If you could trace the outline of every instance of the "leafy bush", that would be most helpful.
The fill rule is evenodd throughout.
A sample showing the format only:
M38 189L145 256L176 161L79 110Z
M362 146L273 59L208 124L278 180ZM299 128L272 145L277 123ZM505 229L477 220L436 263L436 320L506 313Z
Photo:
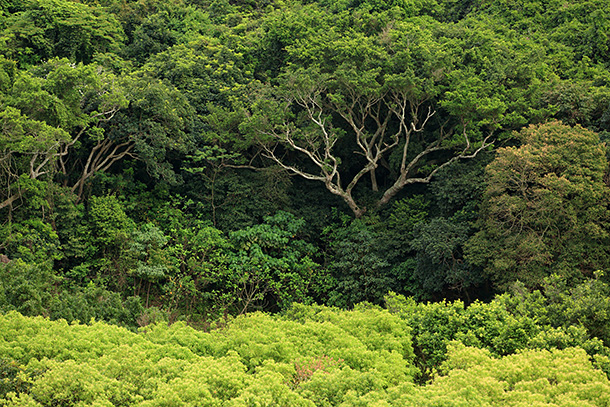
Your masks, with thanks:
M0 356L9 370L6 376L14 377L13 371L18 370L31 386L21 386L15 379L7 386L7 400L0 405L18 405L25 402L37 405L73 405L80 404L157 405L170 402L185 405L229 405L233 406L272 405L308 406L340 404L347 392L359 396L410 381L413 374L412 355L408 330L401 319L378 308L365 308L350 312L321 307L296 306L286 317L274 317L260 313L238 317L226 326L208 333L197 331L180 322L171 326L160 324L146 328L141 334L131 333L124 329L97 322L87 325L69 324L64 321L52 322L40 317L28 318L14 312L0 316Z
M526 349L565 349L571 347L580 347L588 353L606 373L610 374L610 366L606 360L610 354L610 350L597 335L596 327L603 314L589 322L584 314L579 314L579 319L573 319L578 310L565 306L573 303L568 293L564 294L564 304L549 304L553 298L547 298L539 292L528 294L505 294L488 303L475 302L466 307L461 301L432 303L416 303L413 299L391 294L387 299L387 304L390 311L401 316L412 329L413 345L416 356L415 363L421 370L420 380L424 381L435 376L447 357L448 346L453 341L458 341L466 345L486 350L495 357L510 355ZM589 295L588 299L580 298L581 303L592 303L595 297ZM582 289L577 287L574 291L581 293Z
M291 309L283 317L257 313L238 317L208 333L194 330L181 322L173 325L159 324L148 327L138 334L100 322L83 325L45 319L41 317L25 317L15 312L0 315L0 406L76 406L81 405L154 406L169 405L192 406L341 406L508 406L537 405L580 406L606 406L610 401L610 383L601 371L594 368L583 350L574 348L562 350L530 350L500 358L493 357L490 351L466 346L458 342L448 342L447 358L439 367L439 375L426 386L418 387L412 383L412 353L408 331L403 320L377 307L363 306L353 311L299 305Z

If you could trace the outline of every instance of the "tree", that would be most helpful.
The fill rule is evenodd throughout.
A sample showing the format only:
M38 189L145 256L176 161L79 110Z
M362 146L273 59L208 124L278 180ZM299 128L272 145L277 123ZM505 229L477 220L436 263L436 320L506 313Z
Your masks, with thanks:
M411 243L411 248L417 251L416 260L416 266L412 277L415 287L414 291L421 297L431 297L445 291L452 290L461 295L470 301L468 290L481 283L480 275L468 263L463 260L462 251L463 244L470 238L470 228L468 223L456 216L451 218L437 218L419 223L413 230L414 237Z
M355 195L356 188L368 175L377 208L385 205L408 185L429 182L442 168L462 158L472 158L492 145L492 136L504 128L525 124L525 115L536 116L542 111L523 106L523 101L534 96L537 76L545 71L510 72L512 62L503 60L492 66L488 63L491 55L508 54L519 60L535 52L518 42L511 43L500 40L496 33L486 31L475 39L463 28L448 27L425 18L414 18L403 22L393 21L386 14L383 29L367 27L368 21L358 21L352 16L334 25L326 21L316 31L289 48L291 62L285 69L278 86L266 85L259 89L248 118L243 126L264 149L265 156L292 174L324 183L327 189L344 200L357 218L368 210ZM482 41L481 55L474 55L471 48ZM351 27L365 25L361 31Z
M71 181L71 188L81 199L85 183L97 173L106 171L115 163L129 157L144 163L147 171L153 178L162 178L174 184L179 181L167 157L172 153L185 153L190 147L190 136L189 132L193 111L183 94L169 84L150 77L143 71L120 77L120 90L129 98L128 105L116 111L110 119L100 124L95 135L83 142L80 149L73 149L74 153L68 157L74 165L66 172L67 165L62 162L62 171L67 180ZM77 177L69 178L73 172Z
M11 206L14 202L22 196L27 186L27 179L34 180L46 174L48 170L46 166L51 160L59 155L60 146L70 140L69 134L62 129L50 126L43 122L29 119L21 113L18 109L8 106L0 114L0 155L3 190L0 209Z
M233 232L228 236L235 248L230 259L231 274L225 283L225 287L231 287L241 314L256 307L285 309L295 302L309 302L311 292L316 290L315 284L322 280L319 266L313 259L316 250L314 246L297 237L305 222L289 213L281 211L273 216L265 216L264 223Z
M610 191L604 181L607 166L605 145L600 143L598 135L579 126L569 127L557 121L526 128L516 135L523 141L522 147L511 147L500 149L496 158L486 169L487 187L485 191L478 225L480 230L467 244L467 260L482 267L500 288L518 279L530 287L538 286L544 277L554 272L574 279L608 267L608 248L610 212L607 207L610 202Z
M73 64L66 59L60 60L54 59L27 72L19 71L10 75L4 87L6 93L0 96L0 104L5 109L0 115L2 130L0 137L0 146L2 150L2 174L6 193L0 203L0 209L11 205L17 199L21 198L27 189L26 184L31 185L43 180L52 180L59 171L67 177L69 169L66 164L67 155L86 138L98 141L92 152L97 152L105 143L109 144L103 152L107 154L95 170L104 170L130 152L121 145L108 142L101 127L102 123L111 120L118 111L128 104L123 90L117 86L117 78L93 65ZM73 190L87 177L89 163L87 163Z
M391 273L390 266L386 253L379 252L379 235L361 219L356 219L342 227L338 227L329 234L329 270L332 274L334 282L332 290L328 295L330 304L346 308L363 301L374 303L380 303L388 291L400 289L400 279Z
M166 158L168 151L186 152L189 142L188 131L192 109L182 94L170 85L157 80L152 80L141 72L117 76L94 64L74 64L66 59L53 59L27 71L19 71L9 76L4 86L5 94L0 96L0 106L6 107L0 118L2 129L0 140L4 164L2 174L7 193L0 203L0 209L9 206L24 194L23 183L45 180L58 180L63 187L68 187L81 200L84 186L95 174L106 171L127 156L144 162L150 175L175 181L176 177Z
M414 393L402 391L393 405L415 405L429 407L441 405L465 405L512 406L529 405L533 406L560 405L604 406L608 401L607 392L610 386L602 371L595 369L584 350L576 348L546 351L527 351L497 359L484 350L466 347L459 343L452 343L449 355L449 360L443 365L442 374L431 384Z

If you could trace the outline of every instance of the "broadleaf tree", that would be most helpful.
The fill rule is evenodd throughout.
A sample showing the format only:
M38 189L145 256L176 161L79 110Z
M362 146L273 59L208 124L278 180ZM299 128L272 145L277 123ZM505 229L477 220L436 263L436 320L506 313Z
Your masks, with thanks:
M534 101L540 78L548 73L535 51L517 40L513 43L504 41L495 33L488 30L474 37L464 28L447 26L427 18L413 18L403 21L389 14L379 24L382 28L367 27L368 21L350 21L345 24L324 22L287 48L290 59L278 81L252 88L253 102L242 127L264 150L264 155L289 172L311 180L322 182L330 192L342 198L357 218L368 211L355 192L368 176L376 208L384 206L409 184L429 183L438 171L459 159L472 158L492 145L494 137L513 126L524 125L527 117L536 119L546 111L536 108ZM529 58L542 67L537 71L513 71L512 61L501 59L499 68L489 64L489 59L499 53L510 55L516 59ZM484 43L480 55L472 52L477 43ZM358 18L332 15L333 19ZM523 102L532 99L532 104L526 107Z
M487 168L487 187L485 191L478 225L480 229L467 244L467 259L476 265L482 266L498 287L502 288L518 279L531 288L541 284L544 277L554 273L576 280L608 266L608 248L610 214L608 207L610 192L604 180L608 165L605 145L600 142L597 134L579 126L571 127L558 122L551 122L543 125L526 127L518 135L524 144L520 147L511 147L500 149L496 158Z

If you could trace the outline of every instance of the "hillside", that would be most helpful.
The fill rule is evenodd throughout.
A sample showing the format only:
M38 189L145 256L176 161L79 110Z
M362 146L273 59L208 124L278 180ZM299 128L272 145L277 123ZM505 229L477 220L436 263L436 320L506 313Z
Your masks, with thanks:
M0 0L0 318L8 325L0 351L0 383L8 404L186 404L205 399L212 405L352 405L580 405L605 405L606 375L610 374L610 151L610 2L599 0L466 0L169 0ZM41 335L27 339L19 326ZM215 381L213 372L227 376L227 384ZM126 346L124 355L110 350Z

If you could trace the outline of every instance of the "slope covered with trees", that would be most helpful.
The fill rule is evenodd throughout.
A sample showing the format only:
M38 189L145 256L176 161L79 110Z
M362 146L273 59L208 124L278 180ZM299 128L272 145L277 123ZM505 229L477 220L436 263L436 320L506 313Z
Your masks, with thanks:
M2 2L0 80L2 179L0 248L14 268L45 270L57 278L53 289L79 296L88 284L169 312L185 316L283 309L293 301L349 306L361 301L380 303L389 290L423 299L460 298L468 302L505 291L517 280L536 290L554 272L576 285L606 267L608 239L606 139L609 107L606 6L605 2L531 2L526 6L478 1L460 5L449 2L290 2L286 3L111 1L99 3L44 1Z
M456 354L482 361L480 370L465 368L454 374L466 380L474 373L495 382L482 397L497 397L496 386L515 388L493 373L507 360L584 360L581 351L555 352L573 347L581 348L607 374L610 221L607 140L610 133L610 5L601 0L470 1L430 0L269 0L258 2L243 0L100 0L0 0L0 311L72 321L102 320L135 331L152 323L184 321L200 328L256 310L289 316L295 304L351 309L362 303L384 306L413 330L413 356L409 383L433 379ZM409 403L407 387L392 394L391 383L341 400L345 403ZM451 374L430 387L451 395ZM30 362L10 356L5 365L20 372ZM286 397L320 403L288 386ZM485 350L465 351L451 340ZM426 399L437 400L433 389Z

